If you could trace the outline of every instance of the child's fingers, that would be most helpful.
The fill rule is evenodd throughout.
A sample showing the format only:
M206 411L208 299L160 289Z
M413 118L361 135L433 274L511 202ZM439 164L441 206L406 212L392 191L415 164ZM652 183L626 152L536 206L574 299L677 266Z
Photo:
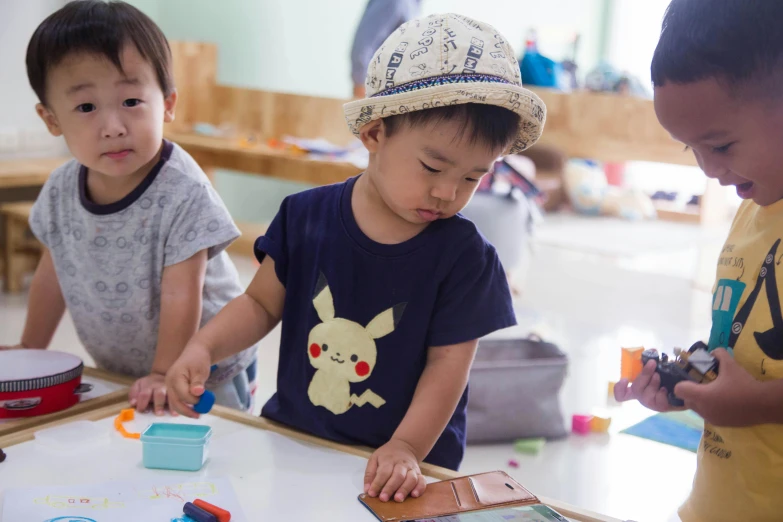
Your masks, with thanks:
M627 401L633 399L633 395L629 380L627 379L622 379L614 385L613 392L616 401L621 402Z
M170 391L169 395L175 395L181 401L190 405L195 405L199 400L200 395L204 392L203 382L200 386L195 386L187 373L179 373L168 377L166 380L167 387Z
M134 407L136 406L141 384L140 385L140 380L136 380L132 386L129 391L129 401L130 405Z
M655 371L656 365L655 361L649 361L644 367L642 371L634 380L631 386L634 397L640 400L651 381L657 374ZM656 392L658 388L657 385L655 388Z
M183 402L174 394L168 394L168 400L169 408L173 411L190 418L199 418L199 414L197 413Z
M401 464L396 464L380 495L380 501L385 502L392 499L394 495L400 488L406 480L409 469Z
M210 367L197 365L189 367L190 379L190 390L194 395L199 396L203 393L205 386L210 374Z
M402 485L398 488L396 493L394 495L394 500L398 502L403 502L418 484L418 473L412 469L408 471L406 477Z
M427 483L425 477L420 473L418 473L417 484L411 493L411 497L417 498L421 496L425 491L427 487Z
M647 386L641 390L641 396L638 398L641 403L649 408L653 407L655 403L655 398L661 387L660 382L660 376L655 372L649 380Z
M139 413L146 411L150 404L152 397L152 390L147 387L142 387L138 394L136 401L136 408Z
M154 411L157 416L163 416L166 403L166 397L167 395L165 387L159 387L154 390L153 395L153 399Z
M371 484L368 494L372 497L380 496L383 488L391 476L393 469L393 465L389 464L381 464L380 461L374 479ZM388 501L388 495L386 499Z
M665 388L661 387L656 394L653 403L654 409L658 411L664 411L672 409L668 399L668 392Z
M378 465L377 459L375 455L372 455L368 462L364 478L364 493L368 494L375 477Z

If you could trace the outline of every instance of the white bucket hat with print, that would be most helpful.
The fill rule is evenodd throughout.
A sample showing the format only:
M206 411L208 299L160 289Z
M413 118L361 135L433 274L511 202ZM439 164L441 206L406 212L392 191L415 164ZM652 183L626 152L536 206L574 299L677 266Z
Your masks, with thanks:
M394 32L376 52L368 68L365 84L368 97L344 104L344 112L350 131L357 136L364 125L377 119L399 114L455 104L478 103L494 105L505 108L519 115L521 120L517 136L505 153L518 153L532 146L542 134L546 116L546 107L537 95L522 86L519 66L513 48L494 27L463 16L449 13L433 15L405 23Z

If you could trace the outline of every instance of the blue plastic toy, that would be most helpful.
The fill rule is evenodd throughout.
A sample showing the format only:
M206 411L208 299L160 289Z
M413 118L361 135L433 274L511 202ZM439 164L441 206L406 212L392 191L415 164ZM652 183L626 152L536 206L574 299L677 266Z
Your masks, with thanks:
M143 448L143 463L146 468L155 469L165 469L187 471L197 471L201 469L208 456L208 445L212 435L212 430L210 426L191 424L153 423L142 433L140 438Z

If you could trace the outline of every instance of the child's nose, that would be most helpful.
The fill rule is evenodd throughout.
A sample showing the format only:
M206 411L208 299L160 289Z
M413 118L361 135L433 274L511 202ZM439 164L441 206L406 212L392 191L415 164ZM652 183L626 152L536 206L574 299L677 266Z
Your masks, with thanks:
M712 157L712 155L704 155L696 153L695 154L698 164L707 177L714 179L718 179L725 174L727 169L725 167L717 158Z
M102 134L103 138L111 138L124 137L127 133L126 127L121 119L116 113L108 113L103 123Z
M443 201L450 202L454 201L456 199L457 191L457 183L450 181L444 181L446 180L436 183L432 190L431 194L433 197Z

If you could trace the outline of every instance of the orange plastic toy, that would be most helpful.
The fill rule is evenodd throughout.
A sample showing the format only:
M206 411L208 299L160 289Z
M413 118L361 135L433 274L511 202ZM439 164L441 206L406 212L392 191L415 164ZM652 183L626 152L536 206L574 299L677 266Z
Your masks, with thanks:
M621 378L627 379L632 381L641 373L643 366L641 359L641 355L644 350L643 346L638 348L622 348L621 363Z
M141 433L131 433L127 431L123 425L124 422L130 421L135 418L135 409L130 408L121 410L120 414L115 418L114 423L115 428L123 437L127 438L136 439L140 439Z

